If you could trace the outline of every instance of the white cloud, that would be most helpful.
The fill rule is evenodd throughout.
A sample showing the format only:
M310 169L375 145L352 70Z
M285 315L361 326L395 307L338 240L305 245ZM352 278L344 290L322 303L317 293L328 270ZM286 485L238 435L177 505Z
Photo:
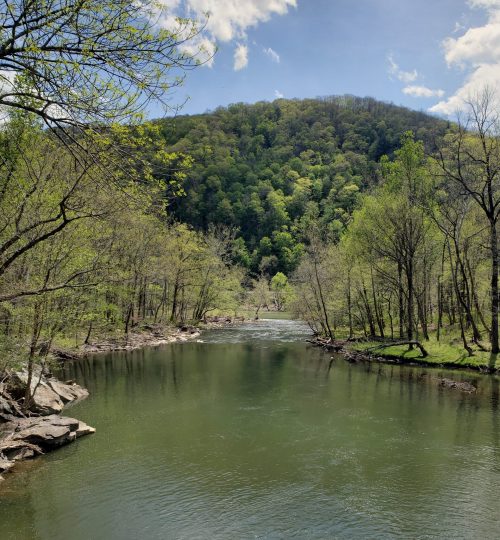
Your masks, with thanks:
M272 61L278 63L280 62L280 58L279 54L270 47L263 49L264 53L270 57Z
M278 99L284 98L284 94L279 91L280 90L275 90L275 97Z
M177 17L186 17L200 21L201 35L185 44L181 48L190 54L195 54L204 65L212 67L217 42L230 42L234 40L245 40L247 36L247 29L268 21L273 15L285 15L289 9L297 6L297 0L160 0L165 10L159 22L162 26L173 30L178 28ZM235 50L235 69L241 69L248 64L248 51L244 51L239 44ZM279 62L279 55L270 48L264 50L274 61Z
M418 78L418 74L417 70L409 71L405 71L400 69L399 65L395 62L392 55L388 55L387 60L388 58L389 65L388 72L391 77L394 77L403 82L407 84L413 82Z
M463 71L465 78L461 87L451 96L432 107L429 111L450 115L463 108L464 102L487 86L494 89L500 87L500 0L469 0L469 5L474 8L485 9L488 14L488 19L483 26L467 29L464 34L456 38L450 37L444 40L443 45L446 62L450 68L457 68Z
M500 7L500 0L469 0L469 4L473 7L485 8L487 9L496 8Z
M440 102L429 109L430 111L447 115L452 115L464 108L465 103L478 94L485 88L495 89L500 87L500 62L495 64L487 64L480 66L471 73L466 79L463 85L448 99Z
M274 15L285 15L290 7L296 7L298 0L184 0L184 5L189 13L203 19L208 12L207 30L218 40L225 42L244 37L248 28L267 21Z
M254 27L261 23L266 22L274 15L285 15L290 7L296 7L298 0L174 0L163 0L162 3L166 10L162 21L172 20L179 16L193 18L201 21L205 26L205 31L214 39L222 42L226 42L246 37L246 32L250 27Z
M207 67L211 67L213 66L216 49L216 43L208 37L200 35L182 45L182 50L192 56L195 56L199 60L201 64Z
M479 63L486 63L493 62L500 57L500 18L496 21L492 21L481 27L468 29L460 38L447 38L443 44L445 52L445 58L448 66L456 65L460 67L465 67L470 63L474 64Z
M420 98L443 97L445 93L443 90L439 89L434 90L424 86L413 85L409 85L403 89L403 93L410 96Z
M8 93L15 89L15 73L10 71L0 70L0 96L4 97ZM8 119L9 113L9 108L1 106L0 109L0 126L4 125Z
M453 32L455 34L460 32L466 29L466 27L461 23L457 21L456 23L455 21L455 26Z
M242 44L238 44L234 52L234 65L233 65L235 72L244 68L248 65L248 47Z

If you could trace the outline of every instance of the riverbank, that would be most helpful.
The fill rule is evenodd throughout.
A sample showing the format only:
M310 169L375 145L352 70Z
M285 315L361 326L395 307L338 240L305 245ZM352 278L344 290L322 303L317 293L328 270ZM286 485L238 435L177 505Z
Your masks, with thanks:
M178 342L184 342L189 340L198 338L201 334L201 329L198 327L187 325L179 327L160 325L142 325L142 326L126 335L111 335L99 337L88 342L78 346L58 345L52 348L52 355L58 360L62 361L79 359L90 355L107 353L112 352L137 350L148 347L156 347Z
M52 375L49 370L37 367L32 382L32 396L30 408L24 412L22 408L28 377L26 369L7 369L0 377L0 482L4 473L10 471L16 462L31 459L69 443L84 435L95 433L95 429L80 421L60 414L65 407L88 397L88 391L72 381L62 382ZM127 335L100 337L76 347L58 345L53 348L50 355L52 359L63 362L80 359L90 355L103 354L118 351L130 351L152 347L157 347L173 343L190 341L198 338L203 330L228 326L242 323L245 319L219 316L209 318L198 326L186 325L177 327L154 324L141 326Z
M60 343L51 348L53 357L60 361L80 359L90 355L114 352L132 351L149 347L157 347L177 342L184 342L199 338L203 331L251 322L244 317L221 316L208 317L196 325L188 324L178 326L159 324L143 324L127 334L118 334L99 336L87 342L77 346L73 346L66 343Z
M350 362L374 362L393 363L411 365L418 365L451 369L466 369L484 373L500 373L500 358L486 351L475 349L471 357L462 349L458 346L440 342L432 339L422 343L426 353L425 357L418 347L409 349L408 345L392 344L388 341L364 340L337 340L331 341L320 338L313 338L311 342L328 350L340 353Z

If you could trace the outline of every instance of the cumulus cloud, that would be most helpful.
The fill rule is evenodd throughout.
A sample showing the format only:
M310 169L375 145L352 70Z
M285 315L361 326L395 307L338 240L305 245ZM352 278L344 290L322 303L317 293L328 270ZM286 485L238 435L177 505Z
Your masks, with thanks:
M264 48L264 53L269 56L271 60L277 63L281 62L280 61L280 57L279 54L270 47L266 48Z
M298 0L184 0L184 4L187 9L188 13L203 19L208 13L207 29L216 39L225 42L244 37L248 28L256 26L260 23L268 21L273 15L285 15L290 7L296 7Z
M246 39L248 29L268 21L274 15L285 15L290 8L296 7L298 0L161 0L166 10L160 22L165 28L175 28L177 17L186 17L198 20L203 28L203 34L182 47L189 54L195 53L201 48L198 58L207 66L212 65L217 42L227 42ZM238 44L234 50L235 60L235 69L241 69L248 64L248 49L245 53ZM265 51L274 61L279 62L279 55L270 48Z
M500 0L469 0L469 5L474 8L485 9L488 14L488 19L483 26L467 29L464 34L458 37L449 37L443 41L445 60L450 68L457 68L463 71L465 78L461 87L449 98L441 101L431 108L430 111L449 115L463 108L464 102L487 86L493 88L500 88Z
M407 84L413 82L418 78L418 74L417 70L407 71L402 70L399 66L395 61L392 55L388 55L387 59L389 63L388 72L391 77L394 77L403 82Z
M0 94L3 98L10 92L15 89L15 74L10 71L0 70ZM9 112L9 107L0 107L0 125L2 125L7 121Z
M244 68L248 65L248 47L243 44L238 44L234 52L234 63L233 65L235 72Z
M469 0L469 4L473 7L487 8L496 8L500 7L500 0Z
M403 93L410 96L420 98L443 97L445 93L442 89L432 89L425 86L409 85L403 89Z
M284 97L284 94L279 91L280 90L275 90L275 97L278 99L280 99Z

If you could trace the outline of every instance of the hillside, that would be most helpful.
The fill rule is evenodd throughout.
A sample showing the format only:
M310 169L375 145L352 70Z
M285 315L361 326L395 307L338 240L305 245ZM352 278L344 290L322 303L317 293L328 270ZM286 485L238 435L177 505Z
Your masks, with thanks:
M380 157L391 154L398 148L403 132L412 130L428 151L433 151L436 139L450 126L447 122L422 113L367 98L343 96L304 100L279 100L251 105L237 104L202 115L184 116L159 121L169 150L185 152L195 159L185 185L187 196L176 200L169 210L174 216L198 229L206 230L209 224L223 224L238 227L237 259L254 272L264 271L272 276L278 270L288 273L295 268L302 249L301 238L311 219L321 222L334 238L339 235L348 221L360 193L377 184Z

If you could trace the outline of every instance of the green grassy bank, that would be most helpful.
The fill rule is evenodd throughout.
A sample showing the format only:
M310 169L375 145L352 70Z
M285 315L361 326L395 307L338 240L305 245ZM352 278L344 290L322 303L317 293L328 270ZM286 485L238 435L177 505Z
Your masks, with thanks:
M415 347L410 350L408 345L400 345L384 347L378 347L382 344L378 341L367 341L347 343L345 349L358 352L364 352L390 359L398 360L404 362L414 362L429 365L470 368L478 370L500 370L500 355L491 355L491 353L480 350L478 347L473 347L473 356L469 356L466 350L452 338L441 339L439 342L433 335L428 341L421 340L422 344L429 356L423 357L419 349Z

